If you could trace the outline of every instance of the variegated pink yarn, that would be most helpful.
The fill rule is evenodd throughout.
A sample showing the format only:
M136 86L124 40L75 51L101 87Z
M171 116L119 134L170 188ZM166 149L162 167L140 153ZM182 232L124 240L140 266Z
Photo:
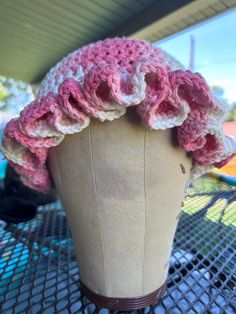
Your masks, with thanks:
M91 117L99 119L103 121L118 118L124 114L128 106L136 106L138 112L142 119L144 126L156 130L176 127L178 143L187 151L192 152L193 162L193 174L204 172L210 166L214 165L220 167L230 159L236 152L236 146L233 140L223 135L222 123L224 111L221 105L213 96L207 84L200 74L176 68L174 62L161 50L144 41L121 38L103 40L84 47L66 57L49 72L43 81L37 99L30 104L21 112L20 117L9 122L4 132L3 147L6 156L27 185L38 190L45 191L53 184L46 164L48 149L59 144L66 134L78 133L88 126Z

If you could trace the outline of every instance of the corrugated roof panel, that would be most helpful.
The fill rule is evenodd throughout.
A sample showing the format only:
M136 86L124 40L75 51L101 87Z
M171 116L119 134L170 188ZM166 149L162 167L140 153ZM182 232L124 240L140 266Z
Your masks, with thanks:
M70 22L74 22L76 24L81 22L82 21L84 28L87 29L94 31L94 27L95 23L97 27L102 30L104 29L104 25L108 25L111 21L103 18L97 12L93 12L93 10L85 9L79 5L75 3L70 3L70 5L66 5L66 2L62 1L57 1L49 0L51 1L46 4L53 3L53 5L57 6L61 15L65 15L64 14L65 11L67 16L64 17L68 20L69 24Z
M185 24L190 25L194 25L197 21L195 17L193 16L195 15L190 15L184 19Z
M222 4L223 3L228 7L236 6L235 5L235 0L221 0Z
M71 36L76 35L76 30L73 26L73 22L79 22L80 26L81 34L85 36L89 36L93 32L93 28L91 24L84 17L75 19L72 14L69 13L68 10L62 10L56 5L48 1L43 0L39 1L33 2L33 12L29 1L26 1L24 8L17 6L19 11L20 7L25 11L21 13L22 15L26 13L33 18L34 18L40 22L45 23L45 26L48 26L48 30L50 31L50 27L57 25L57 30L60 31L61 35L64 36L63 32L68 32Z
M182 7L166 16L155 22L151 23L147 26L134 33L133 36L137 38L149 38L150 33L154 34L158 32L154 31L157 30L162 33L166 36L169 36L196 24L196 23L204 21L224 11L229 9L229 4L231 9L236 6L236 0L198 0ZM161 39L157 33L155 41ZM228 7L225 6L221 1L227 2ZM170 30L169 25L174 25ZM218 4L219 4L217 8L213 7Z
M180 20L174 24L177 30L178 29L184 29L182 28L186 27L185 21L181 20Z
M70 1L70 5L66 2L65 1L51 0L54 4L58 6L63 13L65 9L66 10L77 18L77 23L79 18L84 17L92 26L96 19L96 25L100 25L98 26L103 29L106 27L110 25L110 23L114 21L114 18L111 17L105 14L101 15L98 11L91 10L91 7L89 8L86 7L86 1L84 4L83 2L80 4Z
M75 34L73 29L73 34L68 34L67 29L61 23L55 29L55 21L52 19L46 18L42 12L38 12L34 7L34 12L31 13L30 10L26 10L23 6L19 9L17 5L14 9L11 2L8 2L7 6L3 6L0 12L0 19L4 20L6 27L14 26L16 34L26 33L25 41L29 39L31 34L35 34L35 38L42 39L50 38L51 45L53 41L55 46L61 42L64 44L66 40L72 40ZM85 36L82 36L80 32L80 38L85 38ZM67 33L67 36L64 34Z
M138 0L130 0L125 2L122 0L112 0L115 2L119 4L124 7L124 8L129 10L134 13L138 13L139 12L143 9L143 5L142 5L138 2L136 1Z
M210 7L214 8L217 12L220 12L224 10L225 9L225 5L223 3L219 2L217 3L216 3Z
M39 43L39 38L35 36L36 37L31 37L31 32L25 32L24 34L22 33L17 34L14 29L14 28L9 27L8 29L5 29L0 22L1 31L3 31L5 35L1 37L3 38L5 44L5 48L9 51L7 52L10 53L9 48L6 44L7 44L13 47L13 53L15 49L14 47L21 47L24 51L26 55L28 51L33 51L39 55L44 55L44 52L40 50L45 48L48 49L49 47L52 52L60 52L61 50L62 45L52 45L53 40L52 39L46 40L46 38L42 38ZM28 33L29 38L26 43L25 41L25 35L26 37ZM3 47L1 47L2 51ZM1 21L1 16L0 19Z
M87 19L86 15L80 14L76 15L68 10L61 7L55 3L48 1L43 0L43 1L34 1L36 12L41 12L46 20L46 22L50 20L50 18L62 29L62 33L65 30L70 32L71 34L76 33L76 29L73 26L79 23L80 28L82 32L85 36L90 36L94 31L94 23L99 31L104 29L96 22L99 21L99 17L94 17L93 24ZM53 16L52 13L50 13L53 12ZM78 10L79 12L79 7Z
M155 2L157 1L155 0L138 0L138 2L144 5L150 5L154 3Z
M107 0L102 1L96 0L91 0L92 3L97 5L104 9L105 11L106 9L106 14L113 14L113 15L117 13L117 17L118 15L122 20L123 21L129 18L130 14L129 12L125 12L127 11L121 6L113 1ZM93 9L95 9L94 7Z
M7 52L0 53L1 59L9 59L7 51L11 50L13 54L11 58L11 63L14 64L13 58L20 60L25 56L24 65L29 69L26 71L30 77L29 80L34 80L47 70L46 67L51 66L60 59L64 55L75 49L79 46L100 38L113 27L114 28L122 24L125 18L132 17L134 13L142 9L143 4L137 3L137 7L134 8L135 1L128 2L122 0L97 2L76 0L78 1L72 1L70 5L63 0L46 0L36 1L23 0L19 1L13 0L11 1L0 1L3 3L0 16L1 37L5 44ZM1 66L1 72L5 72L9 67ZM37 71L38 75L32 75Z
M215 15L216 12L212 7L208 6L204 8L204 10L199 11L201 12L206 16L211 16Z
M194 12L194 14L193 14L197 21L203 21L206 17L204 14L199 11L198 12Z
M98 3L89 1L73 0L72 1L73 3L77 5L77 6L79 10L80 6L100 16L100 18L109 20L110 22L114 22L114 20L119 20L117 21L121 22L123 21L123 17L119 15L119 12L107 11L107 9L102 6L101 6L99 2ZM92 6L91 4L92 2Z

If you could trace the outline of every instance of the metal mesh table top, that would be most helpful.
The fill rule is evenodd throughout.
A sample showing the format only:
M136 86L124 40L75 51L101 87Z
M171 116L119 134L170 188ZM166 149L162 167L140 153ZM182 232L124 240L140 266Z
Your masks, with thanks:
M202 177L189 189L189 195L183 207L174 242L170 264L167 290L162 301L157 304L141 310L129 313L168 313L172 314L187 313L191 314L214 313L236 313L236 188L210 177ZM75 256L74 246L63 210L58 203L39 208L37 217L29 222L16 225L9 225L4 229L0 229L0 314L28 313L33 314L39 313L43 314L98 313L102 314L118 312L98 308L81 295L79 284L79 271Z

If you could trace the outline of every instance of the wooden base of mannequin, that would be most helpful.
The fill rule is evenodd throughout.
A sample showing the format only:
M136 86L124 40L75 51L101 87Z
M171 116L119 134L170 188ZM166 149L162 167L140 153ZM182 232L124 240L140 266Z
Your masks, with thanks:
M160 300L161 300L165 292L166 288L166 283L165 283L158 289L152 293L148 294L149 295L133 298L118 298L106 297L95 293L91 290L88 288L81 282L80 284L82 293L93 303L97 305L102 308L105 308L113 310L121 311L125 311L141 309L156 303Z

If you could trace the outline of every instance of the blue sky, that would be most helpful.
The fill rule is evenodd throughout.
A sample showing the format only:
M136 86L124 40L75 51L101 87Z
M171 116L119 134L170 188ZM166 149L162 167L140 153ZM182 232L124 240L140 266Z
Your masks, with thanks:
M189 64L190 36L193 36L195 40L195 64L194 71L199 72L202 74L210 85L217 85L223 87L225 92L224 97L228 98L229 102L236 102L236 8L224 14L214 18L206 22L202 23L180 33L165 39L157 43L157 45L165 50L177 59L187 68Z

